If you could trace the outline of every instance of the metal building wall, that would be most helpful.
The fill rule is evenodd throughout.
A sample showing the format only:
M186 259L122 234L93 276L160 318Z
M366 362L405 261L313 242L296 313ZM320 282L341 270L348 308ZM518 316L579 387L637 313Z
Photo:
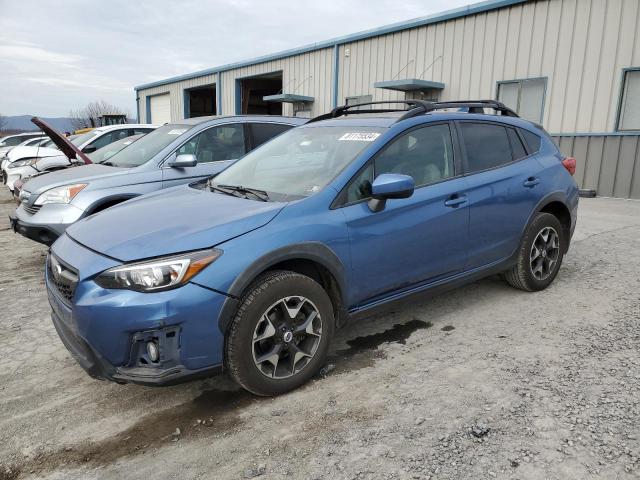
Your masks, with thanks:
M595 190L599 196L640 199L640 135L580 135L555 137L556 142L564 154L578 158L575 179L581 188Z
M147 121L147 104L146 97L151 96L169 93L171 104L171 120L176 121L184 119L184 90L200 86L215 84L217 75L213 74L169 84L138 91L138 99L139 119L142 123Z
M223 86L222 110L223 114L236 114L236 80L268 73L282 71L283 75L283 90L287 93L316 97L311 107L314 115L328 111L331 107L332 67L332 58L333 49L326 48L285 58L256 64L223 72L221 82ZM283 114L288 115L293 115L293 106L289 104L283 104Z
M395 27L378 35L374 32L337 39L337 104L343 104L346 97L370 94L375 100L404 99L404 93L374 88L376 81L413 78L437 81L446 84L439 99L496 98L498 81L543 77L547 79L542 124L553 134L562 134L561 146L565 154L574 153L578 163L579 180L584 188L596 188L597 194L638 198L638 160L630 152L633 137L615 137L623 68L640 66L640 0L531 0L523 2L495 0L491 4L501 7L467 15L457 12L440 20L405 29ZM303 51L225 70L221 74L222 114L236 113L236 79L282 70L284 91L316 98L311 107L312 116L332 109L334 96L334 46L325 42L321 47L311 47ZM183 88L215 82L216 74L188 80L183 80L138 91L141 121L146 118L146 94L171 93L171 114L174 121L184 117ZM293 114L292 106L285 103L284 114Z
M373 88L375 81L411 78L419 78L445 83L440 99L496 98L497 81L542 77L547 78L543 125L553 133L588 132L606 132L614 130L623 68L640 65L640 35L636 35L640 5L639 0L537 0L521 4L377 37L344 44L340 46L339 97L342 103L347 96L371 94L377 100L404 98L404 93Z

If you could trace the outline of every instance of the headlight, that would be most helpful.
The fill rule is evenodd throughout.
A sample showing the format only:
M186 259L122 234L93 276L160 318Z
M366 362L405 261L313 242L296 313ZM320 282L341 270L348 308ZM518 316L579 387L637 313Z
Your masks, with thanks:
M72 185L67 185L53 188L42 193L35 201L35 205L43 205L49 203L70 203L73 198L83 189L88 185L86 184L74 184Z
M18 160L9 164L8 168L14 168L34 165L40 159L36 158L32 158L28 159Z
M209 249L168 257L115 267L103 272L96 277L95 282L103 288L112 289L127 289L142 292L147 292L172 289L186 284L189 280L222 255L222 251L217 249Z

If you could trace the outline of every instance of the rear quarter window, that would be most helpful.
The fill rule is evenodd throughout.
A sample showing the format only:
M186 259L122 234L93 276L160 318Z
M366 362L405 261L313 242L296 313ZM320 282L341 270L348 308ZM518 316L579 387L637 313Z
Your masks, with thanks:
M529 131L524 129L520 129L520 132L527 146L527 148L530 154L537 153L540 149L541 141L541 137Z

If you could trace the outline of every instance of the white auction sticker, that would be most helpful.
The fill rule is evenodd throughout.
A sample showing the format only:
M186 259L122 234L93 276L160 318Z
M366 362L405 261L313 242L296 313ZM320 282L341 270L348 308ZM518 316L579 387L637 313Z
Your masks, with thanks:
M346 133L337 140L342 141L353 141L368 142L372 142L378 138L382 134L373 132L353 132L349 133Z
M180 135L184 133L188 129L174 129L172 130L171 130L166 134L171 135Z

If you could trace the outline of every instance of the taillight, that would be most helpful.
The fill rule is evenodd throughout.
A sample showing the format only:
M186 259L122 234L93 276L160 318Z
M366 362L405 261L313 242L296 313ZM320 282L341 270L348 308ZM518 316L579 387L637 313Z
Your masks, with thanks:
M565 157L562 161L562 163L565 168L572 176L575 174L576 168L576 159L572 157Z

